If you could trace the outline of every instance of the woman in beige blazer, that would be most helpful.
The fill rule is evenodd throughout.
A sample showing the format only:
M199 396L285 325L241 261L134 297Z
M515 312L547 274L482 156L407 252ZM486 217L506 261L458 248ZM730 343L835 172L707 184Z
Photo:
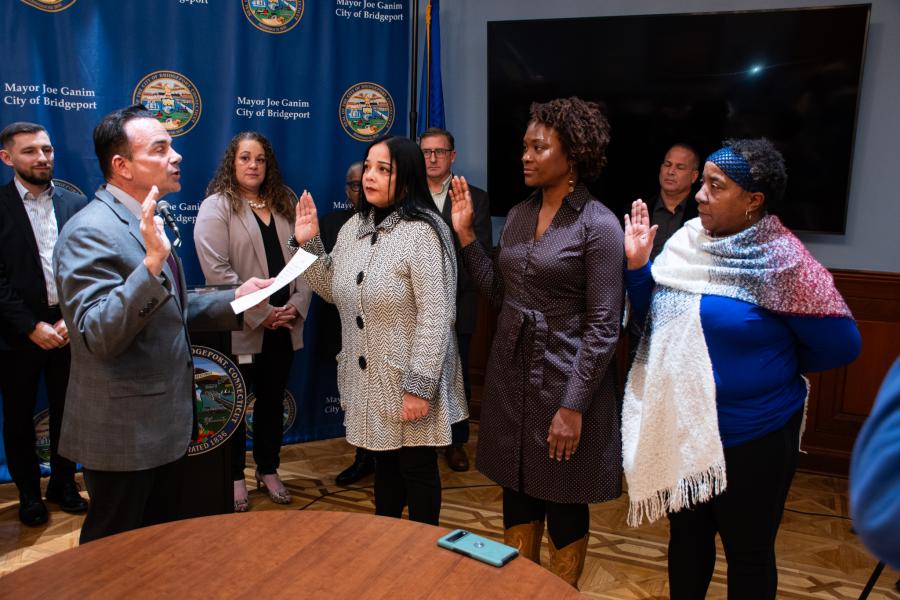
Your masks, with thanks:
M194 231L195 245L207 284L238 284L252 277L274 277L291 258L286 244L292 232L293 206L290 195L282 180L281 173L270 142L257 132L243 132L234 137L227 148L223 159L207 189L208 196L200 206ZM265 485L272 502L288 504L292 499L277 474L282 437L283 399L294 351L302 347L303 327L311 296L310 288L300 279L270 297L268 305L251 309L244 313L244 329L232 333L232 351L246 381L256 398L254 406L254 456L258 486ZM249 509L248 494L245 482L245 427L243 421L234 435L232 470L234 484L234 510L241 513Z

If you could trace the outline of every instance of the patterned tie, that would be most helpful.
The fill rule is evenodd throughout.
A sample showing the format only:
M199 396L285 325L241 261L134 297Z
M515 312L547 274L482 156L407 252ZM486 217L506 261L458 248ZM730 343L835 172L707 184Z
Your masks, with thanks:
M180 279L180 274L177 262L172 252L167 256L166 261L173 275L174 281L174 286L178 293L178 299L180 303L182 291Z

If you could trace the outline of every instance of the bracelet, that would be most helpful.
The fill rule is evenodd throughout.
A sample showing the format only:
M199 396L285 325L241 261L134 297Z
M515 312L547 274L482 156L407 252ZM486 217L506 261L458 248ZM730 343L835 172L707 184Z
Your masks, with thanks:
M297 249L301 247L301 245L297 240L293 234L288 238L287 245L290 248Z

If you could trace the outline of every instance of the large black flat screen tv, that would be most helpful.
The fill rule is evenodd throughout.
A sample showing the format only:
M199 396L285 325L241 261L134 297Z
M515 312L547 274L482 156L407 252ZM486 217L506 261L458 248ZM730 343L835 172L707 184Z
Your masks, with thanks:
M575 95L604 104L612 129L607 168L591 190L618 215L636 197L650 198L658 191L657 176L665 152L674 142L685 142L697 148L703 159L727 138L765 136L775 143L786 159L790 181L783 202L770 207L791 229L842 234L845 230L853 146L870 4L811 9L488 22L488 179L493 214L502 215L528 195L520 163L521 143L531 102Z

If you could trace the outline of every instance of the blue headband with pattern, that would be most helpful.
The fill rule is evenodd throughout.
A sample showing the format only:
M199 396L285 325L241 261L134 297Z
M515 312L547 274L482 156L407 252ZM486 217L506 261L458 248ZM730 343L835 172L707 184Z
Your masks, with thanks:
M755 182L751 174L751 169L750 165L742 155L729 146L725 146L715 152L708 157L706 161L714 163L717 166L730 178L734 181L742 188L750 192L754 192L763 191L762 187Z

